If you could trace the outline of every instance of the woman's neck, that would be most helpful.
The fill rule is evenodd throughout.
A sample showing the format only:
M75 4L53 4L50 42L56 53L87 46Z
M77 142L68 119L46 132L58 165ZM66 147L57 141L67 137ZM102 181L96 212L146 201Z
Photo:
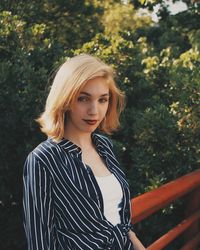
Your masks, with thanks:
M93 143L92 142L91 133L76 134L74 133L67 133L67 132L66 130L64 137L65 138L69 140L78 146L82 149L90 148L91 147Z

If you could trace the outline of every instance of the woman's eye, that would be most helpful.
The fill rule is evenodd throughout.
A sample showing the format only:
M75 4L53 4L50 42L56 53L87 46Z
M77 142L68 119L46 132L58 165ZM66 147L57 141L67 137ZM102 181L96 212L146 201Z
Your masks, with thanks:
M103 103L108 102L108 98L102 98L98 100L100 101L98 102Z
M81 96L79 97L78 98L79 103L80 102L84 102L88 101L88 97Z

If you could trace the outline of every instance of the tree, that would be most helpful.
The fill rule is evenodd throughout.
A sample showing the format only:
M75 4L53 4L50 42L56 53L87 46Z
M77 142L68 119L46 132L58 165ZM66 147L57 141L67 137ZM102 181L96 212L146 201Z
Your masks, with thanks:
M67 6L65 1L33 1L29 2L19 1L5 1L0 4L0 69L1 75L0 84L1 88L0 95L1 126L0 133L1 137L0 192L0 224L2 224L0 249L25 249L24 235L22 225L22 174L24 161L27 155L44 137L39 133L39 129L37 125L34 121L43 110L44 103L48 90L48 81L58 62L63 55L72 55L74 49L79 47L84 42L88 41L96 32L102 29L97 17L101 14L101 10L97 8L89 1L68 1ZM96 11L96 15L92 14Z

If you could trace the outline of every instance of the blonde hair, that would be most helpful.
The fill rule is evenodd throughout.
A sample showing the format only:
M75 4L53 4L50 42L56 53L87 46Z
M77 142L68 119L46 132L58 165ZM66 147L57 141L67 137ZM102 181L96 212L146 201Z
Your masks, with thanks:
M45 133L49 137L53 138L54 140L58 141L64 137L65 127L67 121L66 116L67 112L73 104L77 97L81 89L88 80L93 79L97 77L102 77L106 79L108 83L110 96L109 104L107 112L105 118L99 125L98 129L108 134L117 129L120 125L119 120L119 116L124 107L124 95L116 85L114 78L114 72L112 68L97 58L87 54L83 54L74 57L62 64L56 74L48 96L46 102L45 110L37 120L41 127L41 131Z

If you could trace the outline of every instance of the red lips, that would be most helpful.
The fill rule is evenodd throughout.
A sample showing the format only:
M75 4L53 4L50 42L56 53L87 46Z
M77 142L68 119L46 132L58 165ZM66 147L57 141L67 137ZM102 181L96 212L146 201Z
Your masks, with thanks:
M97 120L86 120L84 119L85 122L90 125L95 125L97 122Z

